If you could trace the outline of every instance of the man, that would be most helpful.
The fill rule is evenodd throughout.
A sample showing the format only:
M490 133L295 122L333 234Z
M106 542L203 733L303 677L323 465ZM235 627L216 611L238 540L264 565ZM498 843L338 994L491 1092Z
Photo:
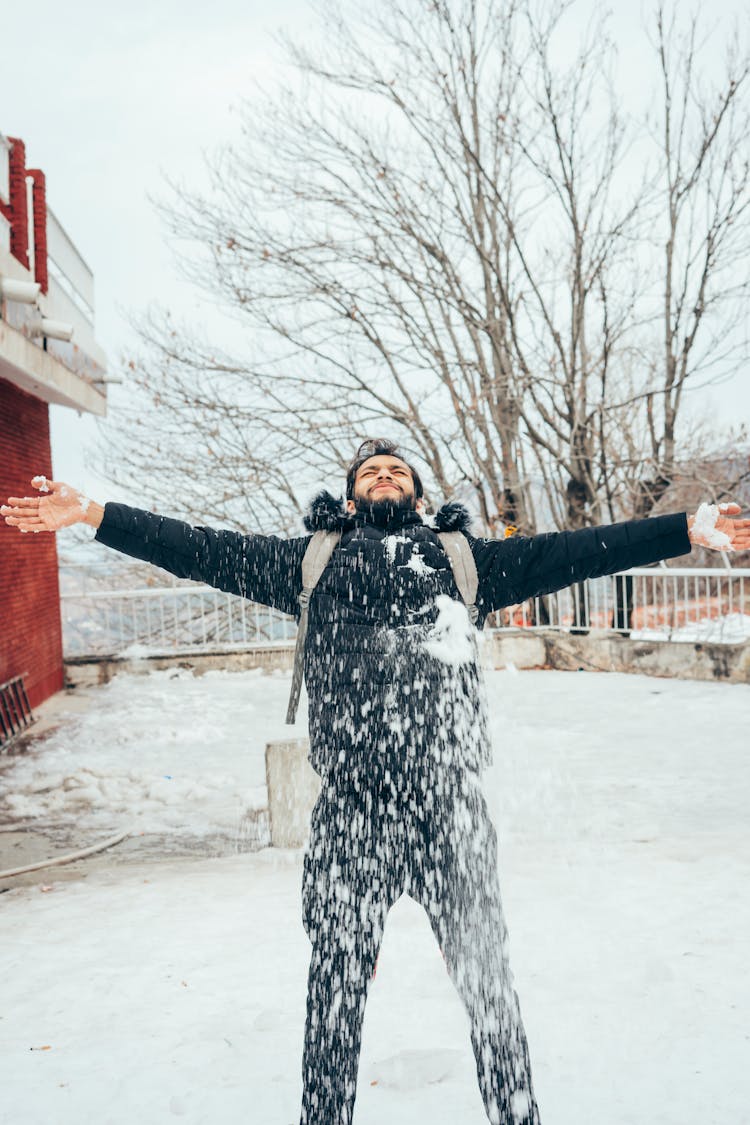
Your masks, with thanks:
M424 500L419 474L386 439L365 441L348 469L345 506L326 491L317 496L304 523L308 531L338 531L342 536L311 597L304 666L309 699L310 758L322 781L304 861L302 917L312 944L304 1051L302 1125L351 1125L364 1008L388 910L405 890L423 905L469 1017L479 1083L488 1118L495 1125L539 1125L527 1046L508 962L507 938L497 878L497 843L481 791L480 770L490 757L486 715L473 648L464 644L469 628L449 560L435 532L423 522ZM61 483L41 482L51 491L40 497L13 498L0 511L22 531L52 530L81 521L97 528L97 541L178 574L298 615L302 559L311 537L281 538L197 527L120 504L95 505ZM679 514L572 532L502 540L475 538L468 533L468 515L459 504L447 504L436 514L435 529L466 534L479 576L478 627L492 610L590 578L688 553L693 542L739 550L750 548L750 521L728 518L740 510L735 504L707 521Z

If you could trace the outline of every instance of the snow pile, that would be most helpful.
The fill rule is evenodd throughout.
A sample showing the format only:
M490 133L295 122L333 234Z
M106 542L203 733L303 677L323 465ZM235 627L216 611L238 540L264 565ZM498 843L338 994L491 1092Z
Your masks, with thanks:
M227 827L227 820L220 812L239 802L252 809L265 807L265 791L262 787L242 793L234 776L208 772L202 780L166 774L160 776L143 767L134 770L89 768L73 763L66 765L71 753L62 750L56 757L56 761L41 773L37 769L23 777L24 791L6 794L4 805L9 815L23 820L43 816L57 822L79 821L81 813L95 816L98 809L107 817L121 818L126 827L131 816L137 831L187 831L198 808L215 805L214 826ZM235 817L233 813L229 818L229 826L234 827Z

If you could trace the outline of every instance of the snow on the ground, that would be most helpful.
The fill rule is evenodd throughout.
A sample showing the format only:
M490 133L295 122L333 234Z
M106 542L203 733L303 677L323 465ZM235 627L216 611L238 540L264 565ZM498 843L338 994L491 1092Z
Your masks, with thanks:
M497 760L485 783L500 835L500 874L511 937L511 953L544 1125L706 1125L747 1120L746 1077L750 1060L747 972L750 772L747 732L750 686L586 673L508 671L487 674ZM22 886L0 896L0 1124L5 1125L128 1125L182 1121L196 1125L295 1125L299 1118L300 1064L309 945L300 921L300 854L267 849L259 853L101 869L76 882L48 880L49 890ZM283 724L289 677L243 673L157 674L120 677L91 695L97 705L56 733L30 760L16 759L0 776L23 803L23 818L76 817L81 847L132 820L198 833L235 822L261 784L264 740L298 734ZM463 1013L421 907L403 897L391 912L366 1014L355 1125L478 1125L485 1122ZM84 777L99 779L74 804L53 789L61 776ZM156 784L167 774L185 783L180 790Z
M74 825L81 831L106 830L201 835L239 833L244 813L266 805L264 750L268 741L307 733L303 716L292 729L284 724L290 677L282 673L264 675L260 669L239 674L213 670L195 678L190 670L174 668L143 675L119 675L95 692L90 710L76 715L48 740L43 752L16 760L12 774L0 771L0 810L26 822L34 819Z
M738 613L724 615L714 619L706 618L696 622L692 622L671 630L666 625L659 628L648 628L632 631L630 635L631 640L668 640L672 642L691 643L725 643L739 644L750 640L750 615Z

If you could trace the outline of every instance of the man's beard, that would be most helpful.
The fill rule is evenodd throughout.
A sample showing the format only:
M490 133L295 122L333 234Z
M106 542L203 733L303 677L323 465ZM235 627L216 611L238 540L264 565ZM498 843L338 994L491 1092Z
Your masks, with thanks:
M401 496L397 499L387 498L380 499L376 498L372 499L355 498L356 513L366 516L369 521L380 527L385 527L396 517L403 513L415 510L416 506L416 496Z

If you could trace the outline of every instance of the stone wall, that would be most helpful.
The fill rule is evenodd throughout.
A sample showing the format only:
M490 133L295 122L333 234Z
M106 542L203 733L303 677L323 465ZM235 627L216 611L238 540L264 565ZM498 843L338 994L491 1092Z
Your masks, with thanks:
M585 636L550 630L537 632L499 632L488 636L486 659L489 666L499 668L512 664L519 668L551 668L563 670L612 671L699 680L716 680L737 683L750 683L750 644L719 644L632 640L621 635L592 631Z
M294 647L277 645L240 652L235 651L203 653L176 653L162 656L132 657L78 657L65 659L65 688L85 687L108 683L117 673L145 674L153 670L180 667L193 670L195 674L200 675L209 670L239 671L260 668L270 671L280 669L292 671Z
M488 667L503 668L510 664L518 668L548 668L564 670L612 671L699 680L716 680L737 683L750 683L750 644L718 644L631 640L622 636L593 631L583 636L550 630L537 632L520 631L487 633L483 658ZM210 669L237 671L258 668L292 670L294 646L275 645L244 652L183 653L137 658L71 658L65 661L65 687L70 688L106 683L120 671L138 674L176 666L191 669L199 675Z

